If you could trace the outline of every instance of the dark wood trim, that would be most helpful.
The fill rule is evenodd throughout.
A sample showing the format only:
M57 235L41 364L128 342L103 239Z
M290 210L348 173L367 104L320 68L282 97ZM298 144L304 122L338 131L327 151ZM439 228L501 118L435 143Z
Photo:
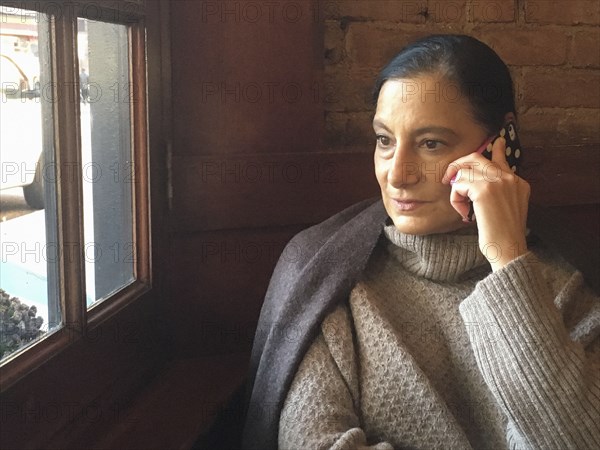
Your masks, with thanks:
M147 101L147 83L145 23L142 21L132 26L130 30L131 60L130 82L133 90L131 97L133 99L132 106L132 141L134 168L133 186L134 202L134 238L136 251L135 270L136 279L151 284L150 261L150 243L149 172L148 124Z
M172 208L172 181L171 176L172 172L173 114L172 71L171 38L171 16L169 0L160 0L151 5L157 7L159 12L150 16L158 21L154 28L160 29L160 40L155 43L156 48L153 47L153 41L151 36L148 37L149 55L153 52L160 55L160 66L156 68L160 70L159 79L155 82L160 85L161 98L154 101L160 102L161 117L156 119L156 123L160 125L160 131L156 130L156 134L162 137L160 141L155 138L154 143L160 142L160 149L154 154L160 157L155 159L155 163L160 164L160 171L165 177L162 185L164 197L166 201L164 208L165 213ZM156 220L155 226L163 222ZM152 120L152 108L149 115ZM155 129L151 126L151 132ZM170 225L166 224L167 230Z
M87 314L84 298L86 298L85 281L83 218L81 214L83 210L82 165L81 154L81 126L80 122L78 60L76 44L77 26L73 10L67 9L63 15L55 17L55 29L53 51L53 83L55 90L54 119L56 164L57 170L58 224L59 246L64 251L61 260L60 278L61 282L60 291L63 302L62 316L65 323L70 324L85 333ZM77 251L70 252L73 245Z
M108 298L91 307L88 312L88 318L87 327L91 330L106 320L120 311L130 303L134 301L146 293L150 291L151 288L149 284L137 280L113 294Z
M0 368L0 393L5 392L17 382L44 364L73 341L72 332L75 327L66 326L44 336L37 342L8 358Z
M74 3L80 16L92 20L104 21L129 25L138 21L146 15L146 2L143 0L81 0L74 2L65 2L68 3Z

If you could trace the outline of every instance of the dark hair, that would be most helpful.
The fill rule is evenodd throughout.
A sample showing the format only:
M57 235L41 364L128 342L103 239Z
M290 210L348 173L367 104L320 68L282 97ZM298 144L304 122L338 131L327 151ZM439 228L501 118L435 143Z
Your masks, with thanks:
M465 35L432 35L418 40L401 50L378 75L373 92L373 100L376 105L382 85L390 79L413 78L421 75L438 73L451 82L456 84L461 94L467 97L472 108L473 118L491 134L497 132L504 124L504 115L509 112L516 113L513 84L508 68L496 53L487 45L472 37Z

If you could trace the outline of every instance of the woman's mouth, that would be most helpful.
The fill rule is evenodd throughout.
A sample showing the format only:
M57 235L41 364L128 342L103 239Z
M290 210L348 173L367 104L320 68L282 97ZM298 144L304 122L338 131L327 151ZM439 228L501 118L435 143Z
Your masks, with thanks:
M413 211L424 205L426 202L410 199L405 200L401 200L391 199L398 210L405 212Z

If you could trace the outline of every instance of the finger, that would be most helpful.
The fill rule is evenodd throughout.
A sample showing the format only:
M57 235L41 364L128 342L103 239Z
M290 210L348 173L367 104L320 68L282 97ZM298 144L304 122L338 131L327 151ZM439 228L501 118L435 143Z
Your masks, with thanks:
M453 184L459 181L473 178L473 171L483 163L472 159L478 155L473 154L458 159L450 163L442 179L442 183L447 184ZM487 161L485 158L483 161Z
M463 220L467 219L469 214L470 208L470 201L468 197L468 190L461 185L457 184L454 184L451 191L450 196L450 201L451 205L461 216Z
M458 161L454 161L449 164L444 173L441 180L443 184L453 184L458 177L458 173L462 167L456 162Z
M499 137L494 141L492 148L492 162L496 163L501 167L505 169L509 169L508 163L506 159L506 141L504 137Z

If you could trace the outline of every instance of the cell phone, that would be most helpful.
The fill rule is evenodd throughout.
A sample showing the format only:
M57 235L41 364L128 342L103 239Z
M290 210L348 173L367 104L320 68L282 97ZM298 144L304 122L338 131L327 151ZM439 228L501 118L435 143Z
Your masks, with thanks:
M522 148L517 134L515 122L509 121L503 127L498 134L491 139L487 141L477 151L487 158L491 160L492 155L491 152L493 144L498 137L503 137L506 141L506 157L508 164L515 173L517 174L522 153Z
M492 153L491 153L493 144L498 137L503 137L506 142L506 146L505 153L508 165L514 173L518 173L519 165L522 153L521 145L517 134L515 122L509 121L503 127L497 135L487 140L477 151L485 157L490 160L492 159ZM467 220L472 221L474 211L473 204L470 200L470 206Z

